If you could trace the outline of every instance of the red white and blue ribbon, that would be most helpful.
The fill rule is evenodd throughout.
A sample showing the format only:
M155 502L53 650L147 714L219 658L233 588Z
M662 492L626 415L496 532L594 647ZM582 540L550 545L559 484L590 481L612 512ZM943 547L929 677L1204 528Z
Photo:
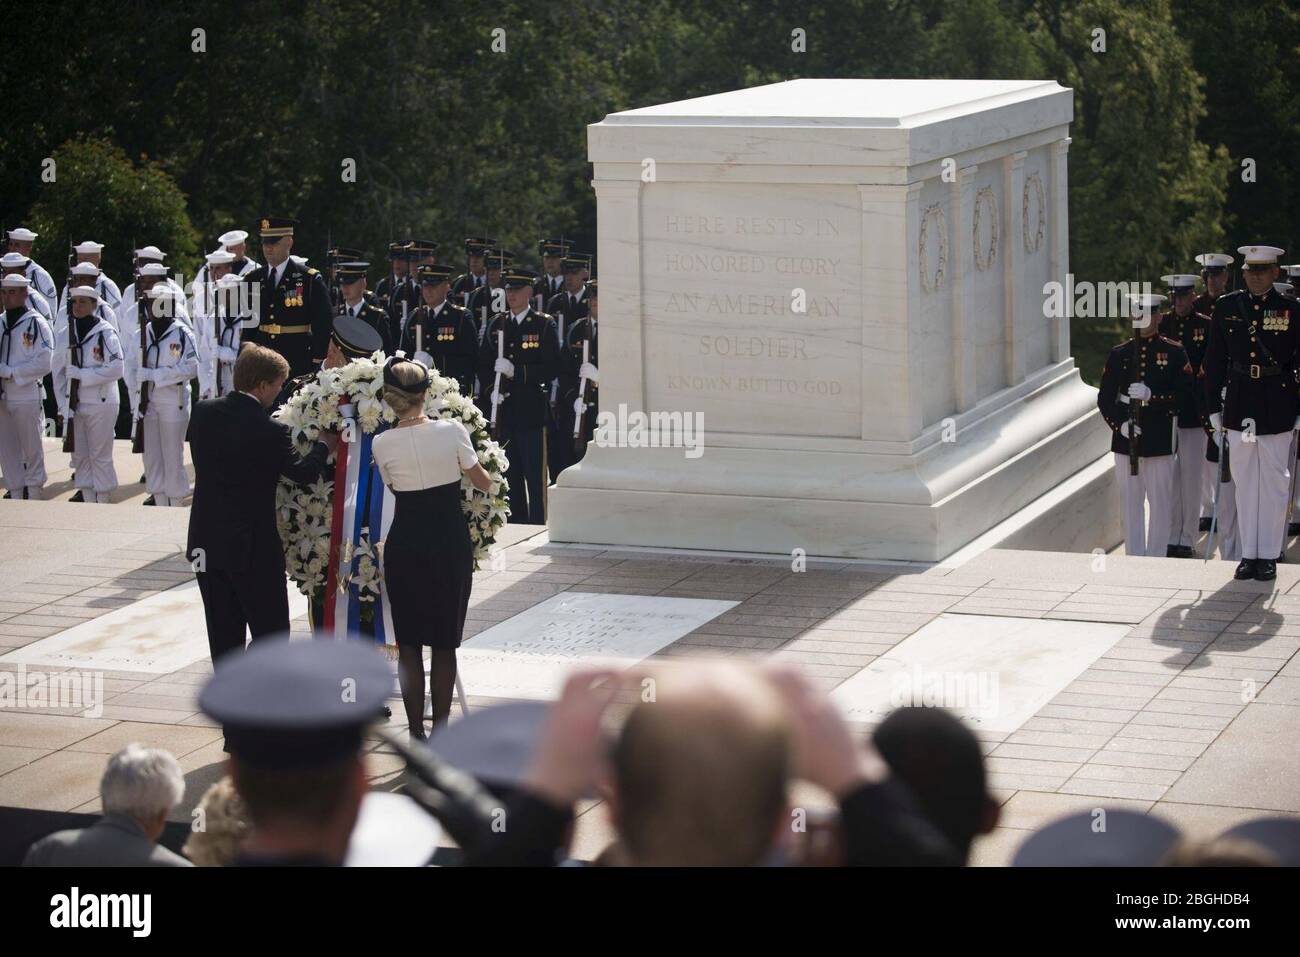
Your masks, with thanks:
M393 496L383 485L372 459L373 435L363 433L352 416L353 408L346 400L340 404L344 434L354 440L339 443L335 466L329 567L324 604L324 632L338 639L371 637L361 635L361 587L353 581L363 542L381 541L386 534L393 510ZM374 643L384 645L395 645L390 612L381 579L380 594L374 601Z

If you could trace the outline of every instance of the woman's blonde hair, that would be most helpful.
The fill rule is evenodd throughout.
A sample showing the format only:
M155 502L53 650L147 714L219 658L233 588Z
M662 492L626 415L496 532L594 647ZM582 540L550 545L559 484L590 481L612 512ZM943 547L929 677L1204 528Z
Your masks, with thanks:
M226 866L234 859L252 826L245 805L235 789L230 777L226 776L211 786L204 795L199 805L200 816L182 851L196 866ZM199 820L203 823L201 828L197 826Z
M420 388L421 383L425 378L426 372L419 364L409 361L400 361L392 364L390 371L392 376L400 383L400 387L386 383L383 392L383 399L399 417L423 409L426 389Z

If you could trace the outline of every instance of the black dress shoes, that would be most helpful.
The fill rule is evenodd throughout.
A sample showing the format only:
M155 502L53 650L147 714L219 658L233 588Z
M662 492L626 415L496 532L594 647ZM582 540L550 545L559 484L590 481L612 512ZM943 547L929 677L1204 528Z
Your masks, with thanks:
M1205 516L1200 518L1199 523L1199 531L1206 532L1210 530L1211 522L1212 520L1210 516Z
M1288 536L1295 536L1300 535L1300 522L1291 522L1288 526Z
M141 503L145 506L156 506L156 500L154 495L150 495Z
M82 490L78 490L69 500L71 502L80 502L85 503L84 495Z
M1247 580L1256 578L1256 559L1242 559L1236 569L1234 575L1234 580Z
M1265 559L1258 559L1255 563L1255 580L1260 581L1273 581L1276 577L1276 562Z
M1166 557L1173 558L1179 557L1179 546L1175 545L1167 545Z

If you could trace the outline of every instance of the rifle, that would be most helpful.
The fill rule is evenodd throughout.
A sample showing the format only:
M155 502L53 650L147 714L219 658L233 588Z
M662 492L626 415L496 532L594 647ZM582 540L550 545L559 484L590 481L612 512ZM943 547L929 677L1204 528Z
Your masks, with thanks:
M587 388L589 380L584 376L579 381L578 394L583 403L583 411L580 415L576 415L573 435L575 453L581 453L586 444L587 439L585 426L586 421ZM589 361L589 353L590 339L584 339L582 345L582 361L585 366Z
M132 452L136 454L142 454L144 450L144 439L143 420L148 407L149 395L149 381L140 380L135 433L133 437ZM137 317L139 325L140 368L145 368L147 363L147 321L141 306L144 300L140 283L140 275L137 261L134 291Z
M69 346L68 368L80 364L77 360L79 351L76 339L76 329L71 300L72 269L75 264L75 249L69 241L70 251L68 257L68 275L65 287L67 294L65 299L66 319L66 328ZM64 438L62 451L70 454L75 452L74 419L76 410L79 404L79 380L68 377L68 412L64 426Z
M499 397L502 374L498 369L495 373L493 389L491 400L490 429L491 435L494 440L499 439L498 411ZM498 346L497 353L498 360L504 358L504 334L502 329L497 330L497 342Z
M1227 458L1226 425L1219 431L1218 448L1218 467L1216 471L1216 480L1212 500L1212 510L1210 528L1208 534L1204 561L1208 562L1213 553L1215 537L1217 530L1218 510L1222 485L1231 480ZM1226 408L1227 384L1221 389L1221 415L1226 417Z
M1139 475L1140 455L1139 443L1140 427L1140 412L1141 402L1135 398L1130 398L1129 429L1129 476L1135 476ZM1139 349L1141 333L1139 329L1135 333L1132 345L1132 359L1131 382L1136 384L1139 380L1139 363L1140 353Z

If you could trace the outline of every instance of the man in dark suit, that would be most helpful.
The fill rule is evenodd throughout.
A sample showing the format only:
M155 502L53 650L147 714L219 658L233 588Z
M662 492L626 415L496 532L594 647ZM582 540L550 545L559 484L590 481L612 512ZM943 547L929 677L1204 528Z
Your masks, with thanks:
M249 272L244 280L261 284L257 327L244 330L243 340L266 346L281 354L288 362L293 376L300 376L318 368L326 356L333 316L330 292L324 276L315 268L308 267L291 257L296 222L292 219L268 217L261 220L261 239L267 265Z
M254 639L289 630L289 613L283 550L276 523L276 487L281 475L299 482L310 482L324 471L327 457L337 445L338 436L324 433L306 458L300 458L293 447L289 430L267 414L285 383L290 368L282 356L268 348L245 344L234 367L234 391L224 397L200 402L194 407L188 434L195 471L195 485L186 552L195 571L203 602L213 663L225 653L243 649L246 628Z

